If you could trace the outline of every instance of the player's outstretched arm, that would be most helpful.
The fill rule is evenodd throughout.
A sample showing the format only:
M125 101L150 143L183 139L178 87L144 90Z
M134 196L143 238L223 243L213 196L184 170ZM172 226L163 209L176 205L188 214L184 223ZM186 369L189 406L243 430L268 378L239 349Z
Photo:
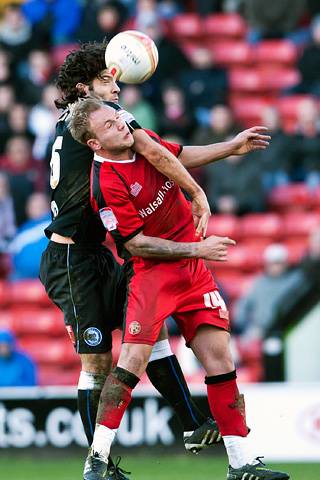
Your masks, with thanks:
M198 235L205 236L210 215L210 208L205 193L178 159L167 149L152 139L143 129L138 129L133 132L135 142L134 147L135 151L143 155L156 169L176 183L188 193L192 200L192 211Z
M266 133L268 129L262 126L256 126L241 132L229 141L203 146L184 146L182 151L179 156L179 159L183 165L187 168L197 167L205 165L227 157L231 155L242 155L257 150L262 150L267 148L271 139Z
M156 237L146 236L141 232L125 243L125 248L134 256L139 256L144 258L163 259L198 258L202 258L206 260L219 261L227 261L228 246L235 245L235 241L227 237L212 236L199 242L177 242Z

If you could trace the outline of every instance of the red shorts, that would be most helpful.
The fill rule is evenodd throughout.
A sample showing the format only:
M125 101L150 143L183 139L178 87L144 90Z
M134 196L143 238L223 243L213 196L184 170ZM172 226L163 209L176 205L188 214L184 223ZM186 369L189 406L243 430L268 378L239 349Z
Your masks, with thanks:
M220 295L211 273L202 259L185 259L172 262L164 262L142 261L133 263L133 271L129 284L125 317L124 336L123 341L127 343L146 344L152 345L156 342L165 319L171 315L176 321L188 345L194 337L199 326L205 324L209 324L229 331L229 316L224 302Z

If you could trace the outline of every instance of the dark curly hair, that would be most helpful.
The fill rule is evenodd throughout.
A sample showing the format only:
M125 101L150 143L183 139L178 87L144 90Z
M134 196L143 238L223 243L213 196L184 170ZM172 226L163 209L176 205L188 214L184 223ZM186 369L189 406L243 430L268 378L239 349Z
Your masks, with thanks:
M69 103L73 103L80 97L85 96L76 87L77 83L83 83L90 86L91 82L106 68L105 59L105 51L107 44L106 40L101 43L91 42L81 44L79 49L70 52L65 59L65 60L60 69L56 83L57 87L61 91L61 95L59 99L55 100L56 107L62 109L66 108Z

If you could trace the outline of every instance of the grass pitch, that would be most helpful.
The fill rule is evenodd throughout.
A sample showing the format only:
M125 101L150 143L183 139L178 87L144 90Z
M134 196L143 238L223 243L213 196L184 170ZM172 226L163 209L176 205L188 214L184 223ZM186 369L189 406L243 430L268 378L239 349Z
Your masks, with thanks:
M222 457L211 458L203 456L194 457L190 455L175 455L171 456L160 454L159 457L139 455L135 456L129 455L120 463L124 468L133 471L129 479L136 480L226 480L226 459ZM53 458L16 456L4 458L3 451L0 458L0 479L6 480L82 480L82 465L83 459L79 456ZM320 464L304 464L293 463L268 465L289 473L292 480L320 480Z

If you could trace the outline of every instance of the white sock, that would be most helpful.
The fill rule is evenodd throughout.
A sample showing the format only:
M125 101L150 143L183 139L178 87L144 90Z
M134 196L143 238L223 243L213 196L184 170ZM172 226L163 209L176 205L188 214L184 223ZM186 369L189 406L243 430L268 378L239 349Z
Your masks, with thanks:
M78 384L78 390L102 390L104 384L106 379L106 375L104 374L100 374L88 372L82 370L80 373Z
M158 341L153 347L149 360L149 362L150 362L164 358L173 355L168 339Z
M245 465L253 462L253 457L250 451L247 437L236 436L232 435L224 436L223 435L223 439L229 460L229 464L234 468L239 468Z
M105 462L108 462L108 458L110 453L111 446L117 431L117 429L111 429L105 426L96 423L92 446L91 447L93 452L97 452L102 457Z

